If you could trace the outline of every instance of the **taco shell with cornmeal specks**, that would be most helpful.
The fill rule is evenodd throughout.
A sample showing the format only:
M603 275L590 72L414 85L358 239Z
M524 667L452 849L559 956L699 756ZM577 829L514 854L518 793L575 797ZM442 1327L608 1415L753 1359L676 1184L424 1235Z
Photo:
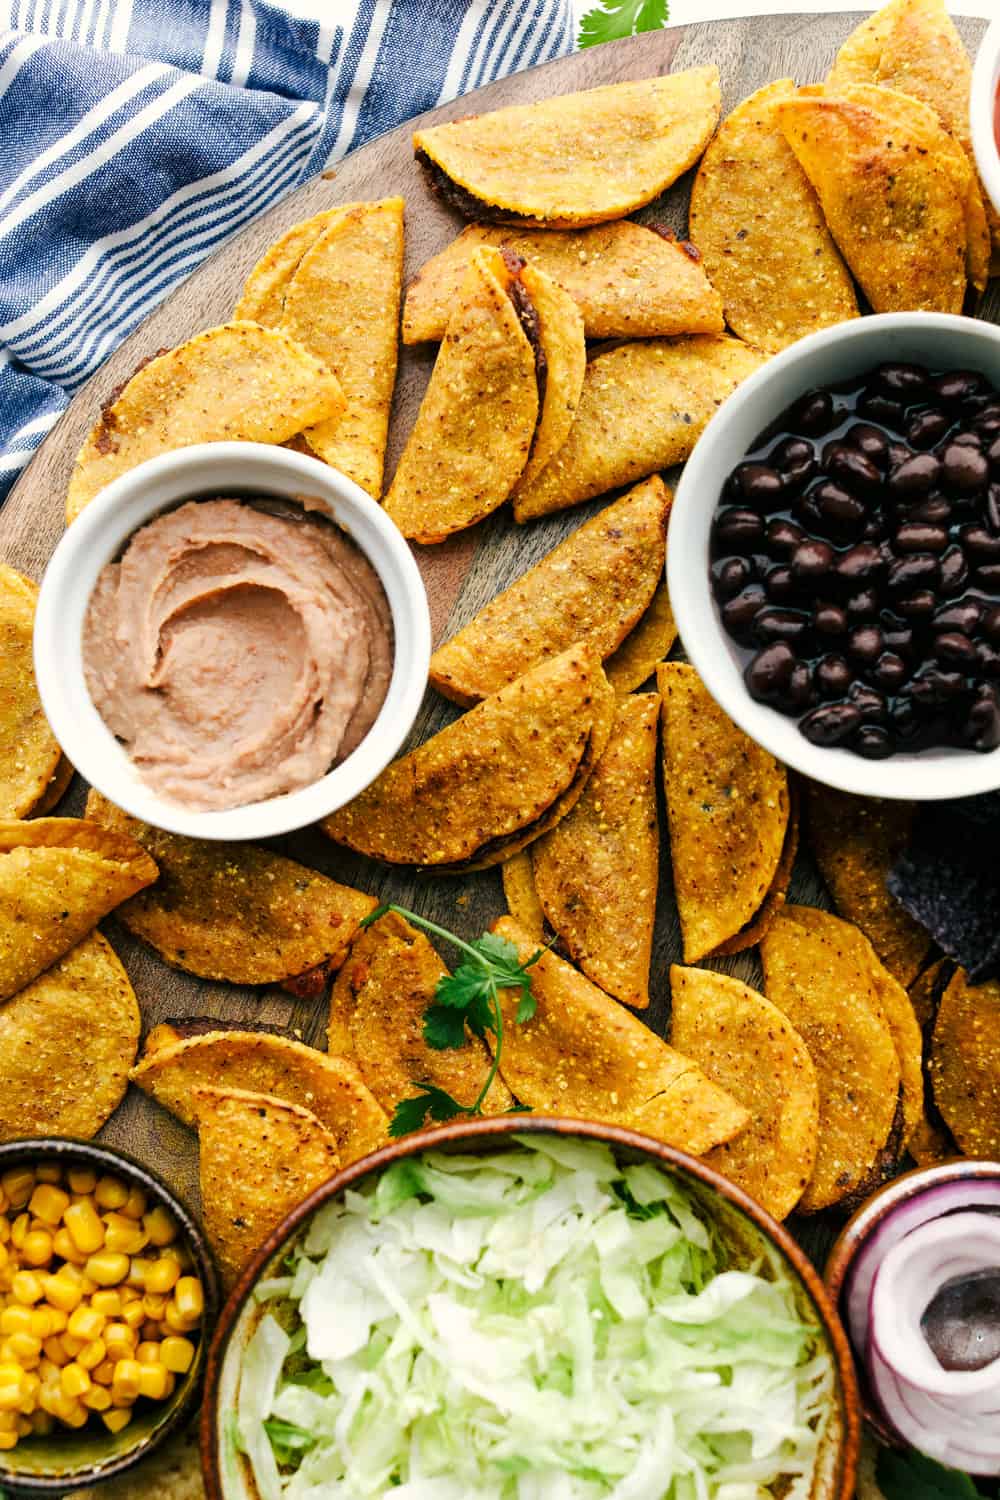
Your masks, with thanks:
M33 581L0 562L0 818L20 819L39 809L59 773L63 763L60 748L45 718L36 684L33 657L33 630L38 588Z
M661 579L645 613L611 657L605 659L605 673L617 695L625 695L640 687L668 655L677 637L677 630L672 611L666 579Z
M993 980L974 986L969 984L964 971L957 970L941 997L932 1037L929 1068L935 1104L962 1152L971 1157L996 1160L1000 1155L1000 982Z
M522 931L540 943L545 939L545 914L538 896L534 878L531 850L527 848L513 855L502 864L501 869L503 892L509 914Z
M583 320L573 298L536 266L523 263L519 276L535 314L539 350L536 362L540 402L538 419L527 462L515 485L514 493L532 483L565 443L579 406L586 369L586 347ZM542 362L543 376L538 372L538 357Z

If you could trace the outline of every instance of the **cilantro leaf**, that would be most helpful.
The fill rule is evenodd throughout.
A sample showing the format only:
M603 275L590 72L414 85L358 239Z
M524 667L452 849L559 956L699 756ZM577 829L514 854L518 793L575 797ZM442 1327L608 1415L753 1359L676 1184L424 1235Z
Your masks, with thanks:
M423 1035L427 1045L436 1050L445 1050L463 1046L466 1040L465 1019L461 1012L451 1007L440 1005L431 1005L426 1009L423 1019Z
M390 1137L397 1138L423 1128L428 1118L437 1122L444 1122L468 1111L446 1091L431 1083L422 1082L416 1085L422 1091L421 1095L402 1100L396 1105L389 1127Z
M605 42L629 37L640 33L658 30L666 25L669 17L668 0L602 0L601 4L585 14L581 19L576 45L582 48Z
M469 962L463 961L450 976L444 976L438 981L435 992L435 998L438 1004L460 1008L464 1008L483 995L489 995L491 991L491 974L481 966Z
M471 945L485 959L489 960L491 965L502 968L510 972L520 971L521 966L516 947L510 940L499 934L486 932Z
M537 1000L529 989L522 989L516 1012L515 1019L518 1024L522 1024L534 1017L537 1009Z
M900 1452L886 1448L879 1448L876 1464L876 1481L887 1500L978 1500L980 1493L969 1475L946 1467L914 1451Z

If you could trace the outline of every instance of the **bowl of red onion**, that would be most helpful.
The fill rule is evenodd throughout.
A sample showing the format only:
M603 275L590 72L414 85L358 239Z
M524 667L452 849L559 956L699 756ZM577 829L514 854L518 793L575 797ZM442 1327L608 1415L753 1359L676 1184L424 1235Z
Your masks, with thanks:
M1000 1476L1000 1162L958 1160L904 1174L868 1200L843 1229L830 1254L825 1273L826 1285L847 1330L858 1368L866 1418L887 1442L909 1446L947 1466L980 1476Z

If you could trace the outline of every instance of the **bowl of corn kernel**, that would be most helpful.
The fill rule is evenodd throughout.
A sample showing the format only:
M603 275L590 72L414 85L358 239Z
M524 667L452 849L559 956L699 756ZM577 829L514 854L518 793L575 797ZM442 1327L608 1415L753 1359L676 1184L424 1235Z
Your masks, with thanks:
M112 1477L146 1455L191 1415L218 1301L216 1274L203 1237L186 1208L153 1173L124 1154L101 1145L58 1138L18 1140L0 1145L0 1486L22 1494L57 1494Z

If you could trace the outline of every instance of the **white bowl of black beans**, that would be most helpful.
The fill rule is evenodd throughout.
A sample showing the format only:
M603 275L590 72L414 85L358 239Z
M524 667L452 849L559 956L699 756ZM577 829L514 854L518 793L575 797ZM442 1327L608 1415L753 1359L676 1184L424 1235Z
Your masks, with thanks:
M927 801L1000 789L1000 327L975 319L930 312L859 317L800 341L765 364L724 403L700 439L680 479L669 524L668 581L676 621L688 657L719 704L746 733L793 769L850 793Z

